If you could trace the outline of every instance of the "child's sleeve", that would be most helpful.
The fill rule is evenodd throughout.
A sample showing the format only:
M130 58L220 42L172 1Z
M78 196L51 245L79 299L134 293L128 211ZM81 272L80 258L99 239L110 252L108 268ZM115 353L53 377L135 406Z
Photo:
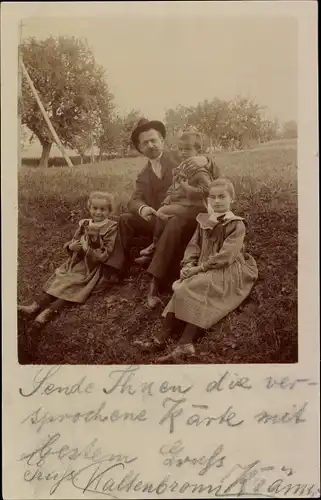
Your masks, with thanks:
M220 169L216 163L215 164L214 158L210 155L206 155L207 160L208 158L208 162L207 169L208 169L213 180L214 180L220 177Z
M173 170L172 184L171 184L167 190L165 198L163 202L162 201L162 205L166 205L170 204L173 200L172 199L172 195L175 194L176 189L175 188L174 186L179 176L181 165L181 164Z
M97 249L89 248L87 253L93 261L103 263L107 261L111 254L113 250L115 243L117 232L117 225L116 225L108 231L102 238L102 242L101 247Z
M198 225L189 243L186 248L183 259L181 262L181 267L197 265L199 257L201 251L200 244L200 229L199 225Z
M189 185L189 188L187 193L188 197L192 199L199 198L204 198L208 196L209 190L209 186L211 182L211 178L210 175L202 170L202 171L196 173L193 177L193 184L196 184L194 185Z
M169 205L171 201L171 198L169 190L168 190L166 194L166 196L161 205L163 206L165 205Z
M171 195L173 194L174 190L174 179L173 181L169 188L167 189L165 197L162 203L162 205L167 205L171 203Z
M83 220L79 222L79 225L73 236L73 238L64 244L63 248L69 253L72 253L70 249L69 250L69 245L74 242L79 241L80 241L80 238L84 231L83 222Z
M223 243L221 250L217 254L213 255L200 265L203 269L205 271L216 268L228 267L234 262L236 257L242 249L245 235L245 224L241 221L234 221L229 224L230 231Z

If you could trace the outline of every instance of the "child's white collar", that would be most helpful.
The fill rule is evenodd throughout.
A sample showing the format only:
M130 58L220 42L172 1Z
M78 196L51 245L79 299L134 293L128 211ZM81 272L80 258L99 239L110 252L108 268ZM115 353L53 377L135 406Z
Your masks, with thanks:
M99 222L95 222L91 219L90 218L89 223L90 227L94 227L98 229L99 229L104 226L105 226L108 221L109 223L109 218L104 219L103 221Z
M218 218L220 217L224 219L224 221L226 221L235 217L234 213L232 211L228 211L224 213L218 213L213 211L212 213L209 213L209 220L214 221L212 222L217 222Z
M91 219L83 219L79 221L79 225L81 226L86 222L88 222L88 226L91 228L95 227L93 228L99 229L103 227L108 223L111 221L109 220L111 219L107 218L102 221L97 223L96 223Z
M228 223L233 220L237 221L238 220L243 221L243 218L235 215L232 211L229 211L225 213L220 213L212 212L211 214L207 213L200 213L196 218L200 225L204 229L212 229L219 223L224 225Z

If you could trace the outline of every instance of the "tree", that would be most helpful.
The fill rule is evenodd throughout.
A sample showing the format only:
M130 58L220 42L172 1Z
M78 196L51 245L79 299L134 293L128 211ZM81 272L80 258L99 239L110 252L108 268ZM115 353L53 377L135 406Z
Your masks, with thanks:
M131 110L130 112L123 116L115 112L110 114L107 120L103 121L102 134L100 138L100 156L105 152L116 151L124 155L125 155L129 148L131 148L131 133L134 128L141 117L141 112L137 110Z
M216 98L200 102L194 107L177 106L175 109L169 109L164 116L170 144L175 144L177 141L177 135L185 128L192 126L202 133L203 137L203 145L211 150L213 148L222 149L242 149L260 141L262 142L276 138L279 126L278 121L274 120L273 122L263 118L262 111L264 108L260 106L251 99L246 98L239 96L232 100L227 101Z
M203 135L209 139L210 147L220 145L229 127L229 102L216 98L211 101L205 100L197 105L195 108L190 109L188 120L188 123L196 127Z
M72 143L73 147L79 155L80 157L80 163L83 164L86 151L91 147L92 143L92 138L89 134L87 135L80 135L74 136L73 141Z
M166 141L169 146L176 146L179 134L188 126L188 119L193 109L192 107L187 107L179 105L174 109L170 109L166 111L165 115L166 137Z
M105 78L105 70L97 64L88 44L74 37L50 37L45 40L39 41L34 38L30 38L21 45L21 56L37 91L61 142L67 147L75 148L75 141L79 145L81 138L90 133L98 134L101 127L101 102L112 102L113 97L110 93ZM49 131L27 82L23 78L22 83L22 98L20 104L22 123L27 125L39 140L42 146L42 153L40 161L41 166L47 167L53 139Z
M282 134L283 138L298 138L297 125L296 121L292 120L289 121L284 123L283 126Z
M99 157L101 158L102 154L108 151L113 148L112 144L114 140L114 123L115 119L114 112L115 106L113 100L114 96L108 92L100 97L99 102L99 125L95 129L94 138L94 142L99 150Z
M232 148L242 148L248 145L253 141L258 141L260 137L262 121L261 112L262 108L253 101L249 99L238 96L233 101L227 101L216 98L209 100L205 100L199 103L194 107L189 107L179 106L166 112L165 119L166 124L170 137L171 142L175 143L175 136L186 127L193 126L203 134L203 143L211 149L214 147L227 149Z
M104 153L109 153L113 151L122 151L123 147L122 138L123 133L122 128L122 120L117 114L113 115L103 122L102 132L99 140L100 160Z
M277 138L278 136L279 127L279 123L277 119L272 120L264 119L266 120L262 120L260 130L260 142L265 142L273 140Z
M128 112L125 116L121 117L121 129L122 143L123 153L125 153L132 147L131 138L131 134L134 128L137 124L142 115L140 111L132 109L129 113Z
M21 124L20 131L20 146L22 150L24 146L28 144L31 145L34 139L34 135L31 132L26 126L22 125Z
M263 108L258 105L251 99L244 98L238 95L234 100L229 103L229 121L227 135L230 142L233 142L238 149L242 149L251 144L252 141L256 142L259 141L262 122L261 112Z

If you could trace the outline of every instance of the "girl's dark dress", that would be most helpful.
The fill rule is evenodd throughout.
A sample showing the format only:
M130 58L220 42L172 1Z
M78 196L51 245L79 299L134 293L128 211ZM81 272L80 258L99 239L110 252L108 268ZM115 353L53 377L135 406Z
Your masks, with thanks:
M88 219L85 219L79 222L79 227L74 235L73 240L65 244L65 247L70 253L69 257L53 274L46 283L43 289L49 295L72 302L81 303L85 302L88 297L102 276L104 263L112 253L117 233L117 222L107 219L101 223L97 224ZM89 244L88 251L71 252L68 250L70 242L80 241L89 238L87 231L93 228L96 230L96 241L93 249Z

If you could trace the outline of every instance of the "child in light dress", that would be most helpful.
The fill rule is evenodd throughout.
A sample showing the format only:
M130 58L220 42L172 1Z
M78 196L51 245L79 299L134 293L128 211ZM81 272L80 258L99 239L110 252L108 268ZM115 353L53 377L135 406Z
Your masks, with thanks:
M57 269L45 284L38 298L30 306L19 305L17 310L21 313L31 317L37 314L33 326L44 326L50 319L53 313L59 310L68 303L84 303L98 283L102 280L104 272L104 264L112 253L117 233L117 222L109 218L112 207L112 196L106 192L97 191L90 194L87 205L91 218L81 220L77 229L71 241L67 242L64 246L69 255L68 259Z
M159 358L159 362L176 359L182 356L193 356L195 352L194 341L200 331L208 329L238 307L250 293L258 275L257 265L253 257L247 253L243 253L243 244L246 230L244 219L234 214L231 210L231 205L235 197L233 184L227 179L221 178L212 182L209 187L208 206L208 213L200 213L197 217L198 226L191 240L186 249L182 263L180 279L173 284L173 294L163 313L166 320L162 332L147 342L140 342L141 347L154 348L164 348L166 339L171 335L175 318L184 325L184 330L176 348L170 353Z
M186 131L181 135L178 147L178 152L181 162L173 171L173 179L172 184L169 188L161 207L157 210L152 244L140 252L140 257L135 260L138 264L148 262L156 247L158 241L165 227L167 219L175 215L183 215L190 212L191 209L195 209L195 215L205 209L208 192L208 188L215 173L212 173L208 167L187 167L184 162L190 158L200 155L202 150L202 146L201 135L195 131Z

